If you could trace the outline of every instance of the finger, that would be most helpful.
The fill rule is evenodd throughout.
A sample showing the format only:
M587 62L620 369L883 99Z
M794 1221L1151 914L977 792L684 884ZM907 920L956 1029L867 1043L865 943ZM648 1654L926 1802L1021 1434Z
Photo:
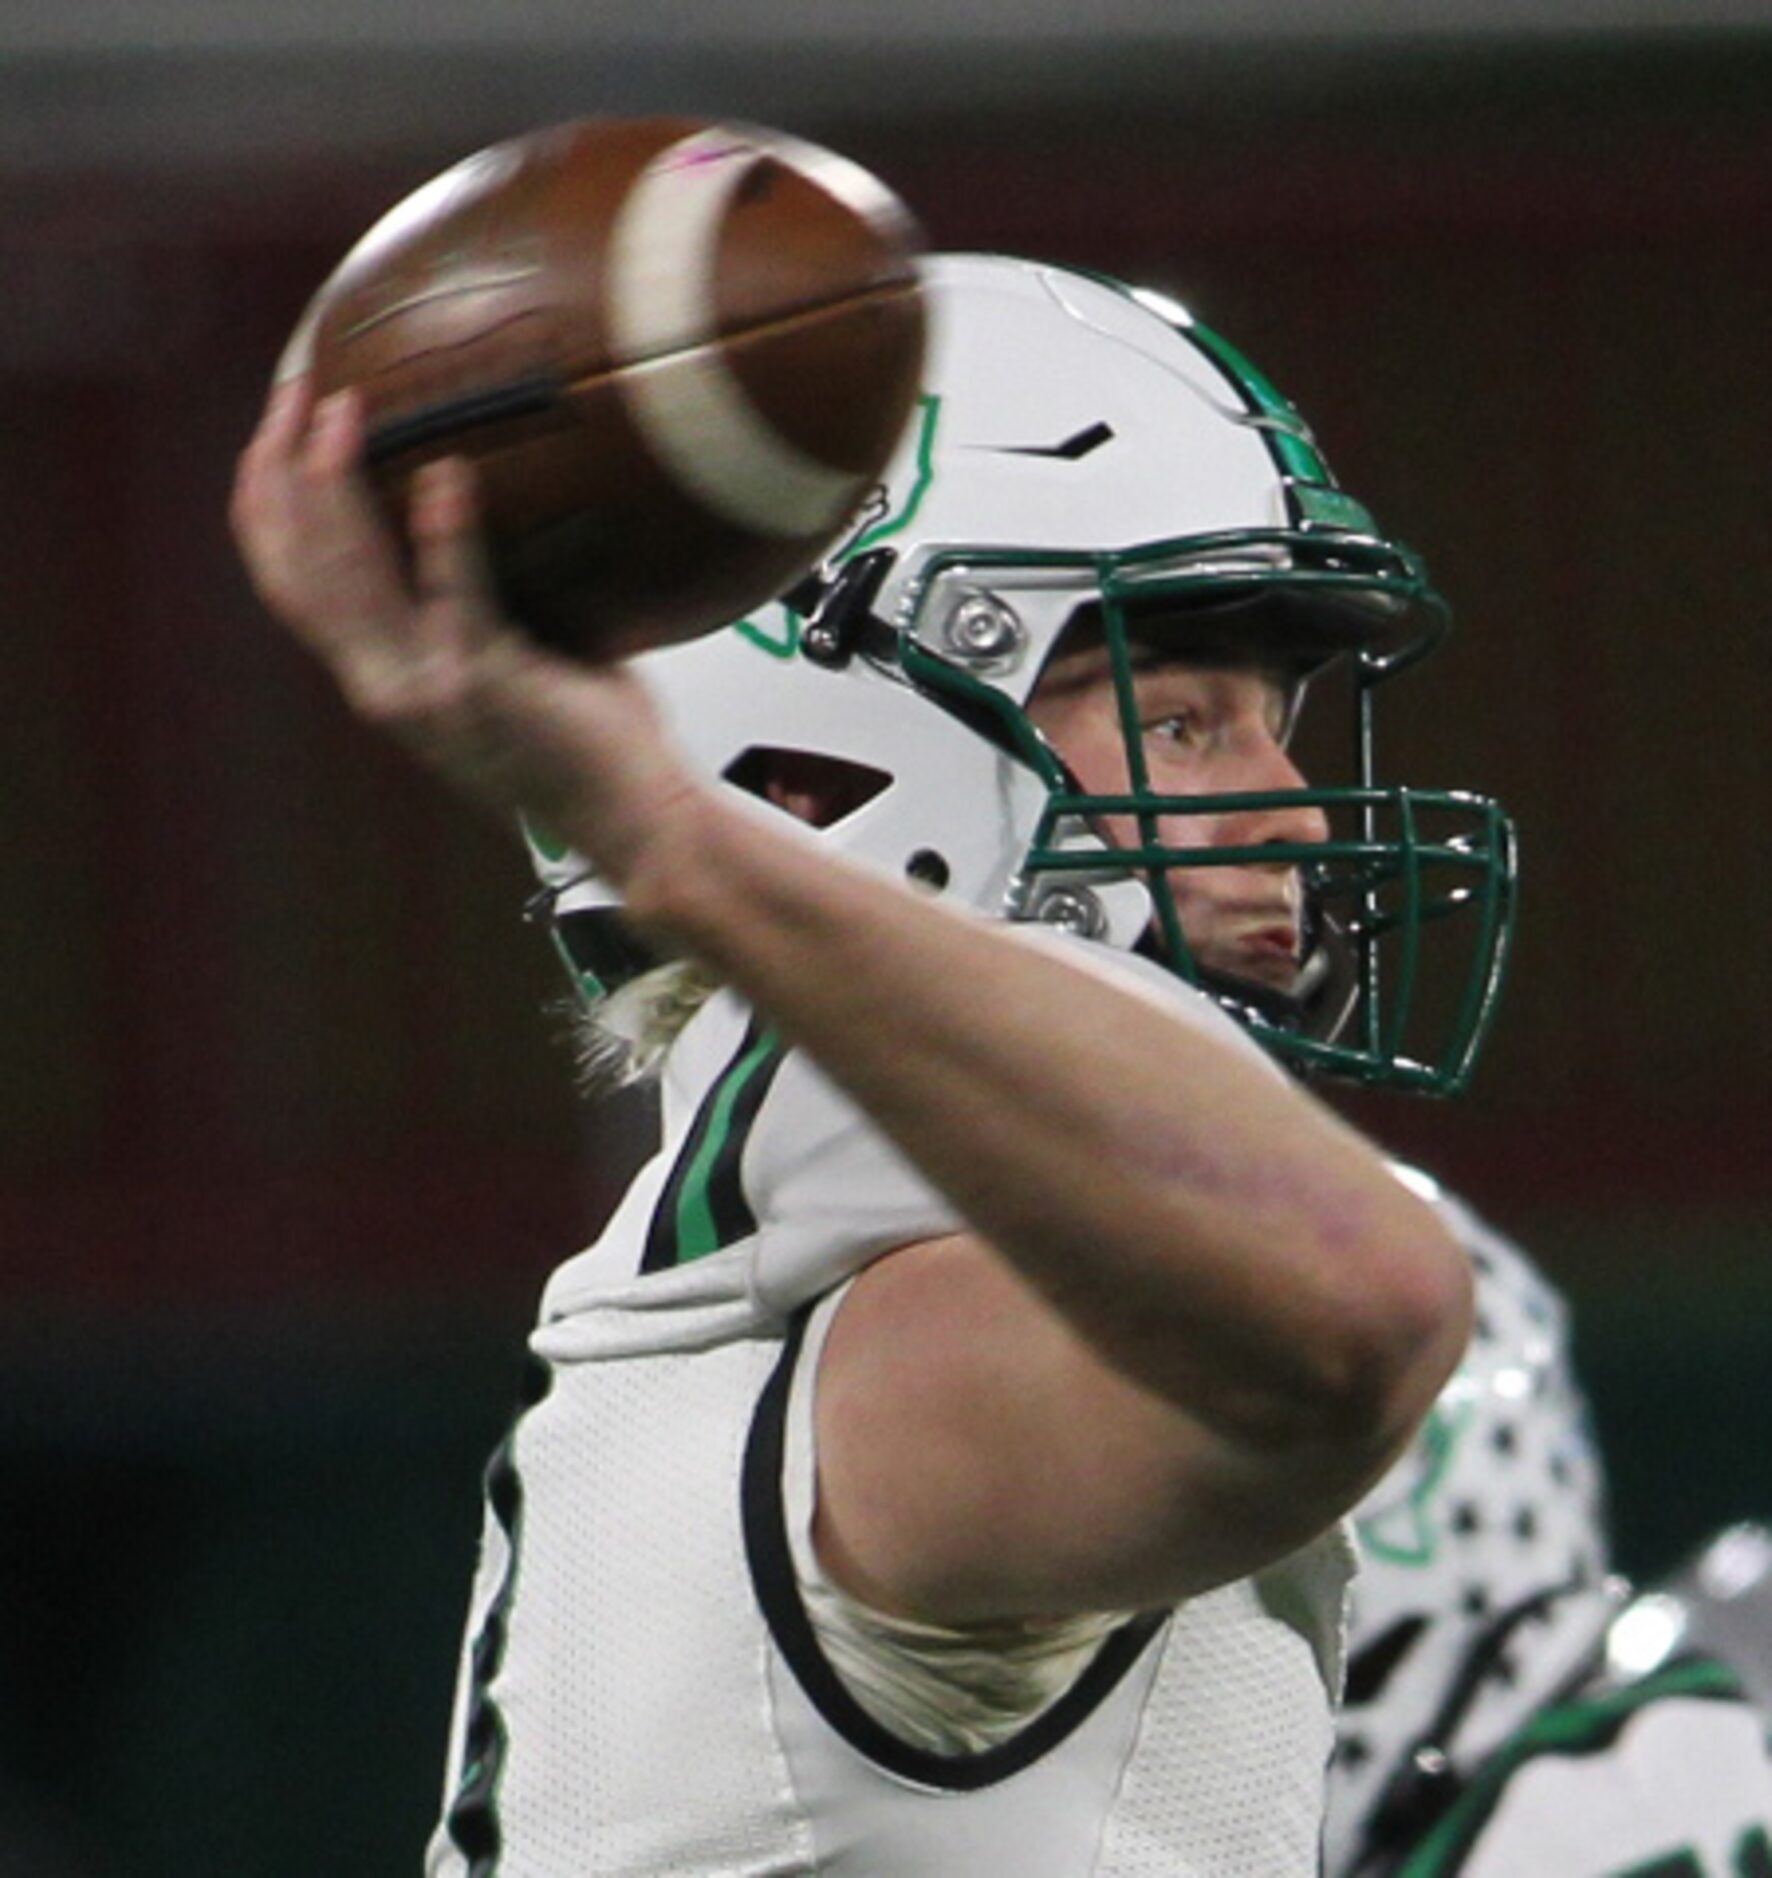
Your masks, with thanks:
M394 633L401 630L413 600L382 510L363 475L364 427L361 398L347 390L323 399L315 408L288 480L288 509L292 548L314 581L314 599L325 599L326 609L361 632Z
M479 490L472 465L458 456L426 463L413 478L408 523L414 552L413 582L428 616L459 648L486 641L500 626L499 610L482 528Z
M268 581L274 587L278 566L300 526L297 474L313 419L314 397L310 380L300 377L278 382L271 390L259 423L239 459L229 510L230 523L248 566L262 590Z
M305 378L283 381L272 389L259 421L238 460L229 511L231 525L243 548L251 546L249 540L278 498L273 485L286 469L306 428L312 404L311 386Z
M279 380L270 389L255 441L261 441L272 454L287 454L305 431L311 418L315 397L312 381L307 375L301 374Z
M235 505L235 522L244 561L263 600L302 643L327 662L352 701L367 709L401 690L403 667L413 651L405 636L418 610L393 540L360 469L363 441L362 405L354 394L337 394L316 404L305 385L274 393L259 433L245 455Z
M356 391L348 390L330 395L316 406L303 446L297 471L312 544L361 561L363 573L376 575L388 613L400 613L410 598L388 522L364 472L366 432L362 402Z
M316 402L301 445L299 465L302 474L317 483L348 483L360 470L365 448L365 421L361 397L354 389L344 389Z

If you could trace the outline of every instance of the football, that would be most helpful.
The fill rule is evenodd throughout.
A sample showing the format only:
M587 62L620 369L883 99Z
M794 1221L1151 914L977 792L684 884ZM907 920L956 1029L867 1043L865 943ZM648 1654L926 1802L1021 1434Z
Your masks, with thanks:
M780 132L742 124L665 118L587 120L549 128L472 155L402 200L363 236L312 299L278 371L310 371L317 396L354 386L365 403L368 470L398 529L412 471L432 458L459 454L475 464L493 574L505 611L542 642L576 656L603 660L687 638L739 617L784 590L842 538L890 455L915 403L925 335L915 222L889 189L856 163Z

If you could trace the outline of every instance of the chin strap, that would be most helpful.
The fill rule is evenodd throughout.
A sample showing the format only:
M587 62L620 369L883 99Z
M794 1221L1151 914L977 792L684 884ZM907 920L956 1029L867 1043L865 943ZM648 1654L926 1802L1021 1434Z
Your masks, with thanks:
M582 996L595 1003L668 960L641 942L615 907L587 908L564 912L555 910L562 889L543 888L525 904L525 919L549 925L550 935Z
M1358 1003L1359 985L1353 950L1343 930L1325 915L1318 915L1305 961L1291 990L1280 990L1201 966L1195 968L1194 981L1234 1017L1258 1034L1263 1030L1330 1044L1344 1032ZM1160 935L1152 928L1137 949L1163 962Z

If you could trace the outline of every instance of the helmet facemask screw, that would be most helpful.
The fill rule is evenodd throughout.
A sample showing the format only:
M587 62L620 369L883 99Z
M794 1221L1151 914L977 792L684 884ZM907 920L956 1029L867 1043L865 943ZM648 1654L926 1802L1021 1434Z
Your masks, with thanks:
M1033 919L1086 939L1099 939L1107 930L1106 913L1098 896L1087 887L1054 885L1041 892L1032 909Z
M977 590L960 598L943 625L943 639L950 652L976 669L1001 670L1012 664L1022 649L1027 634L1010 605L994 594Z

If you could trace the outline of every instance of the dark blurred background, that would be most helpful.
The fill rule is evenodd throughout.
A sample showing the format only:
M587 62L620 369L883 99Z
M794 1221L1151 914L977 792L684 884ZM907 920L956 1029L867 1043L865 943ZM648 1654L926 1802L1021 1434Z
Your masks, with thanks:
M512 844L372 742L254 607L224 534L225 489L273 359L305 296L374 214L455 156L543 121L602 111L736 112L830 141L880 170L919 210L935 243L1036 253L1165 285L1251 354L1308 412L1343 480L1428 557L1461 612L1460 636L1394 703L1390 768L1502 795L1524 829L1525 905L1509 999L1474 1094L1456 1106L1363 1100L1358 1117L1519 1234L1571 1295L1615 1480L1620 1562L1653 1574L1724 1519L1772 1510L1766 1370L1772 1192L1768 462L1772 454L1772 19L1763 5L1272 4L673 4L201 4L196 0L0 4L0 528L5 529L0 857L0 1878L374 1876L415 1870L438 1784L456 1635L477 1525L477 1472L513 1400L522 1333L550 1263L592 1235L644 1136L643 1109L577 1102L544 944L517 919L526 877Z

